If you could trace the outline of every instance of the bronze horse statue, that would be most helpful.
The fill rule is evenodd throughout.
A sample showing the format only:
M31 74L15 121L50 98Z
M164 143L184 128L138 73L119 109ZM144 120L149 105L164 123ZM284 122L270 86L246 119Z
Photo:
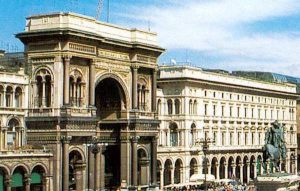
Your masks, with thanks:
M265 165L268 159L272 162L275 167L275 171L278 172L279 170L280 160L285 160L286 158L286 148L284 139L284 135L283 126L281 126L276 120L273 124L272 122L272 127L270 127L266 133L265 142L266 142L263 148L263 161Z

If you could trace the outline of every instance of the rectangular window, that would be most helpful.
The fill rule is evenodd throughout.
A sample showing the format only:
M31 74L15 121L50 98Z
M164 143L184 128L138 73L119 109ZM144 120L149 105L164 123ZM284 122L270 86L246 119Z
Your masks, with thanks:
M240 107L237 107L237 114L239 118L240 116Z
M204 115L207 115L208 111L207 113L208 105L206 104L204 104Z
M254 108L251 108L251 113L253 119L254 117Z
M247 108L244 108L244 117L247 118Z
M262 118L261 117L261 109L258 109L258 119Z
M230 106L230 114L229 112L231 118L232 116L232 106Z

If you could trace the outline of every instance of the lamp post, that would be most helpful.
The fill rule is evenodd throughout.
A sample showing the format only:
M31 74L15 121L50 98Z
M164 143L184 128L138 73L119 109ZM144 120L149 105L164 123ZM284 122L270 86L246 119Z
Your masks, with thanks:
M204 155L205 167L205 175L204 173L205 177L204 183L205 185L205 191L207 191L207 175L208 171L207 158L206 159L207 152L209 148L209 144L214 143L214 139L212 138L207 137L205 132L204 134L204 138L202 138L199 140L197 142L202 145L202 150Z

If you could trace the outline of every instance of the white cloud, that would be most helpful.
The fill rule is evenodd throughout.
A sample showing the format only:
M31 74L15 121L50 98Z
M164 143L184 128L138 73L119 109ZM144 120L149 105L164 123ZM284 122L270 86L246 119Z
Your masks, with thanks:
M191 49L195 51L204 52L217 56L229 58L233 62L220 62L220 68L229 69L257 69L266 71L272 71L294 75L298 75L299 69L291 69L291 67L296 67L300 68L300 35L291 32L273 33L254 32L247 31L242 27L260 21L264 21L268 19L298 14L300 7L299 0L197 0L181 1L175 0L161 6L153 5L142 7L129 8L128 15L122 15L130 20L131 24L146 28L149 20L150 22L152 31L158 32L160 43L170 51L173 49Z

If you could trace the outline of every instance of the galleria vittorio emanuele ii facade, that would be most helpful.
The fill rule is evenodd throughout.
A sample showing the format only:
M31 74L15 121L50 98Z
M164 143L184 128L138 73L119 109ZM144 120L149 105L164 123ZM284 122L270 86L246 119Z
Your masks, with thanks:
M285 126L285 140L287 140L287 161L281 161L281 170L296 174L297 164L296 158L297 146L296 102L297 100L296 85L292 84L260 81L234 75L222 71L206 70L185 65L159 66L158 88L157 97L158 101L157 106L159 117L161 121L159 128L158 155L158 176L161 187L174 184L190 183L190 177L195 174L211 174L217 179L237 178L242 182L247 183L263 172L262 159L262 148L265 143L265 134L271 123L277 120ZM206 155L207 159L205 164L203 149L204 138L210 138Z
M216 179L235 178L246 184L262 172L262 147L265 143L265 132L275 120L284 125L287 150L287 160L281 162L281 170L295 174L297 168L296 103L298 96L295 84L262 81L220 71L206 70L185 65L162 65L158 67L158 58L165 50L158 45L156 33L134 29L128 29L114 25L97 21L93 18L72 13L54 13L27 17L25 30L16 35L26 47L23 53L7 54L0 50L0 153L0 191L37 191L102 190L107 189L116 190L122 188L131 190L146 189L154 190L169 185L189 183L193 175L213 175Z

